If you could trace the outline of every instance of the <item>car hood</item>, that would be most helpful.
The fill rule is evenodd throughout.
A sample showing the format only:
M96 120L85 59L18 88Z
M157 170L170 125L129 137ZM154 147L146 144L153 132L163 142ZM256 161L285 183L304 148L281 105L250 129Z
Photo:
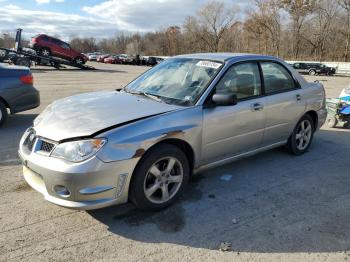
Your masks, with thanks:
M88 93L74 96L55 101L44 110L34 121L34 128L37 135L55 141L59 141L71 138L90 136L104 129L139 119L183 108L182 106L171 105L140 96L122 92L110 91L106 92L100 92Z

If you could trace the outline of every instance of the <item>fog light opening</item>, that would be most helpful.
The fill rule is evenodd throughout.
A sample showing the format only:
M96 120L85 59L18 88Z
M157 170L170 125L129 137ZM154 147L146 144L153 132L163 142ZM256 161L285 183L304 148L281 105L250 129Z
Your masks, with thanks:
M64 197L66 198L70 196L70 191L64 186L60 185L56 185L54 188L54 190L59 196Z
M127 179L128 174L121 174L119 177L119 178L116 190L116 197L120 197L120 196L122 193L124 189L125 184Z

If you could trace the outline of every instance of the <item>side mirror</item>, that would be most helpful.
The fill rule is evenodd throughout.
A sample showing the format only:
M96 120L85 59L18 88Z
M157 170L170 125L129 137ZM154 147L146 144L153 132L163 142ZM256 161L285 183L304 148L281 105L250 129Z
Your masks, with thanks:
M213 95L212 100L213 103L218 106L229 106L236 105L238 101L237 96L236 94L219 94L217 93Z

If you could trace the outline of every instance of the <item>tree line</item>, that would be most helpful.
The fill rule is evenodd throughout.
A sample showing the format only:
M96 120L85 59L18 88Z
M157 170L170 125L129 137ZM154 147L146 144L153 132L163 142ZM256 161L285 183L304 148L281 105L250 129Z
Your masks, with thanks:
M171 56L179 54L197 52L237 52L254 53L278 56L289 60L350 61L350 0L249 0L253 3L246 10L240 10L238 6L225 4L219 1L210 1L193 15L186 18L181 25L176 25L146 33L121 32L108 38L98 39L92 37L88 38L71 37L70 42L72 47L83 52L101 51L108 53L120 53L148 55Z

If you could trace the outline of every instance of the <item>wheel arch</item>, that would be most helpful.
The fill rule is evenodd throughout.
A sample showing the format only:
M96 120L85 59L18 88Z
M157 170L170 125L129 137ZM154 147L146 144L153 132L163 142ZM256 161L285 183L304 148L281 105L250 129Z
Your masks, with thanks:
M176 138L168 138L163 140L162 140L149 147L143 155L148 152L152 149L160 145L167 144L169 144L178 147L186 156L189 162L191 172L193 170L195 161L195 155L194 151L192 147L189 143L182 139Z
M308 115L312 118L314 126L314 130L312 131L316 131L317 130L318 122L318 115L316 111L312 110L311 110L307 112L302 116L307 115Z
M141 157L138 161L132 173L128 190L128 199L130 200L131 193L131 189L134 177L134 174L140 164L142 160L149 151L161 145L165 145L167 144L175 146L181 150L186 156L189 162L190 168L190 176L192 175L195 161L195 155L194 151L192 147L189 143L184 140L177 138L169 138L159 141L151 146L144 152L143 153Z
M4 98L0 96L0 101L3 102L7 109L8 108L11 112L11 107L8 103Z

